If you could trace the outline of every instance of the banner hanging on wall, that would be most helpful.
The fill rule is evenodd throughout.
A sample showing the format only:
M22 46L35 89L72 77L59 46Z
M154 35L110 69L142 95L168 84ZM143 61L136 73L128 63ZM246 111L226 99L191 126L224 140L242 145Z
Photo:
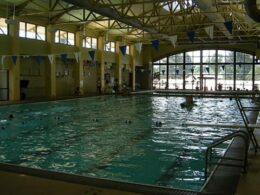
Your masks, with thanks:
M4 62L6 57L4 54L1 58L2 69L3 67L3 70L5 66Z
M210 38L211 39L213 39L214 30L214 26L208 26L210 27L205 27L205 31L208 35Z
M50 64L53 64L54 60L54 55L50 54L49 56L48 54L48 58L50 62Z
M123 56L124 55L125 57L126 53L126 45L121 45L123 46L119 46L120 50Z
M138 52L141 53L142 47L142 42L137 42L139 43L135 43L135 47Z
M159 40L155 40L151 41L153 47L158 51L159 50L159 46L160 42Z
M80 52L75 52L74 55L77 63L78 63L80 58L81 54Z
M194 43L195 36L195 32L193 31L191 31L187 33L187 35L192 43Z
M12 57L12 61L15 66L17 61L17 56L15 55L13 56Z
M224 23L224 24L228 31L232 34L233 28L233 21L227 21L225 22Z
M64 65L67 65L67 55L68 54L64 53L60 55L61 57L61 59Z
M174 47L176 47L177 37L179 36L175 35L170 37L169 38L169 39Z
M94 61L95 55L95 50L91 50L90 52L89 50L89 54L90 56L92 61Z
M35 60L38 65L42 64L41 63L42 57L38 55L39 56L35 56Z

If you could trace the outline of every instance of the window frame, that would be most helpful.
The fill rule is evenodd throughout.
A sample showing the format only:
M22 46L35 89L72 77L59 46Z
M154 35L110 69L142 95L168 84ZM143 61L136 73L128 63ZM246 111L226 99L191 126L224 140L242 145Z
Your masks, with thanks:
M82 47L84 48L97 49L97 43L97 39L98 38L94 37L87 36L83 38L82 41ZM89 45L91 46L87 46L87 39L91 40L90 41ZM92 43L94 42L93 40L96 40L95 43L96 41L96 44Z
M75 34L74 32L65 31L65 30L58 29L55 33L54 43L67 45L71 46L75 46L76 39ZM61 40L61 32L64 32L66 35L64 41L65 39L65 42L61 42L62 38ZM69 37L70 34L73 35L73 44L70 44ZM58 34L58 37L55 35Z
M33 23L26 22L20 21L19 24L19 37L29 39L42 41L46 41L47 39L47 30L46 26L40 25ZM28 29L27 25L28 27L28 23L30 25L34 25L35 27L34 37L29 37L28 34L29 33ZM44 28L44 39L41 39L38 32L38 27L40 27ZM20 29L22 22L24 25L24 36L20 34L22 33L20 31L21 27Z
M1 27L0 30L0 35L9 35L9 25L5 23L7 22L5 22L6 20L6 18L0 17L0 20L4 20L2 21L7 25L5 26L6 28L6 33L4 33L4 31Z

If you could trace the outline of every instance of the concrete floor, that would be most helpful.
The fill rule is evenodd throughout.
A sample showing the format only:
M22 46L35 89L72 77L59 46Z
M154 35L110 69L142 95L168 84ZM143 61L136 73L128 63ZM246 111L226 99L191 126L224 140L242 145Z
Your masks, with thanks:
M242 175L237 189L236 195L259 195L260 193L260 148L258 148L258 152L255 156L255 154L250 154L249 157L247 173ZM259 145L260 143L260 129L256 129L255 132L258 142Z

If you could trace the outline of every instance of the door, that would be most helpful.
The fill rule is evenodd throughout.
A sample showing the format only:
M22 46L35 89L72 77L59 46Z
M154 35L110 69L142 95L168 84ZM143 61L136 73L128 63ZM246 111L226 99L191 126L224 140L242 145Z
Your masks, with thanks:
M8 83L9 79L9 74L8 70L0 70L0 101L5 101L9 100L9 83L8 85L9 81Z

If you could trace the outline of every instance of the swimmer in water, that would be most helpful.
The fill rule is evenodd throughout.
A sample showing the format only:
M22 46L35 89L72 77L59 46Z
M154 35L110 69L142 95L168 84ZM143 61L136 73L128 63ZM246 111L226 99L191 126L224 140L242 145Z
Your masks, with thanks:
M193 96L192 95L188 95L187 97L186 95L186 101L180 104L181 106L181 108L186 108L190 109L195 105L193 100Z

